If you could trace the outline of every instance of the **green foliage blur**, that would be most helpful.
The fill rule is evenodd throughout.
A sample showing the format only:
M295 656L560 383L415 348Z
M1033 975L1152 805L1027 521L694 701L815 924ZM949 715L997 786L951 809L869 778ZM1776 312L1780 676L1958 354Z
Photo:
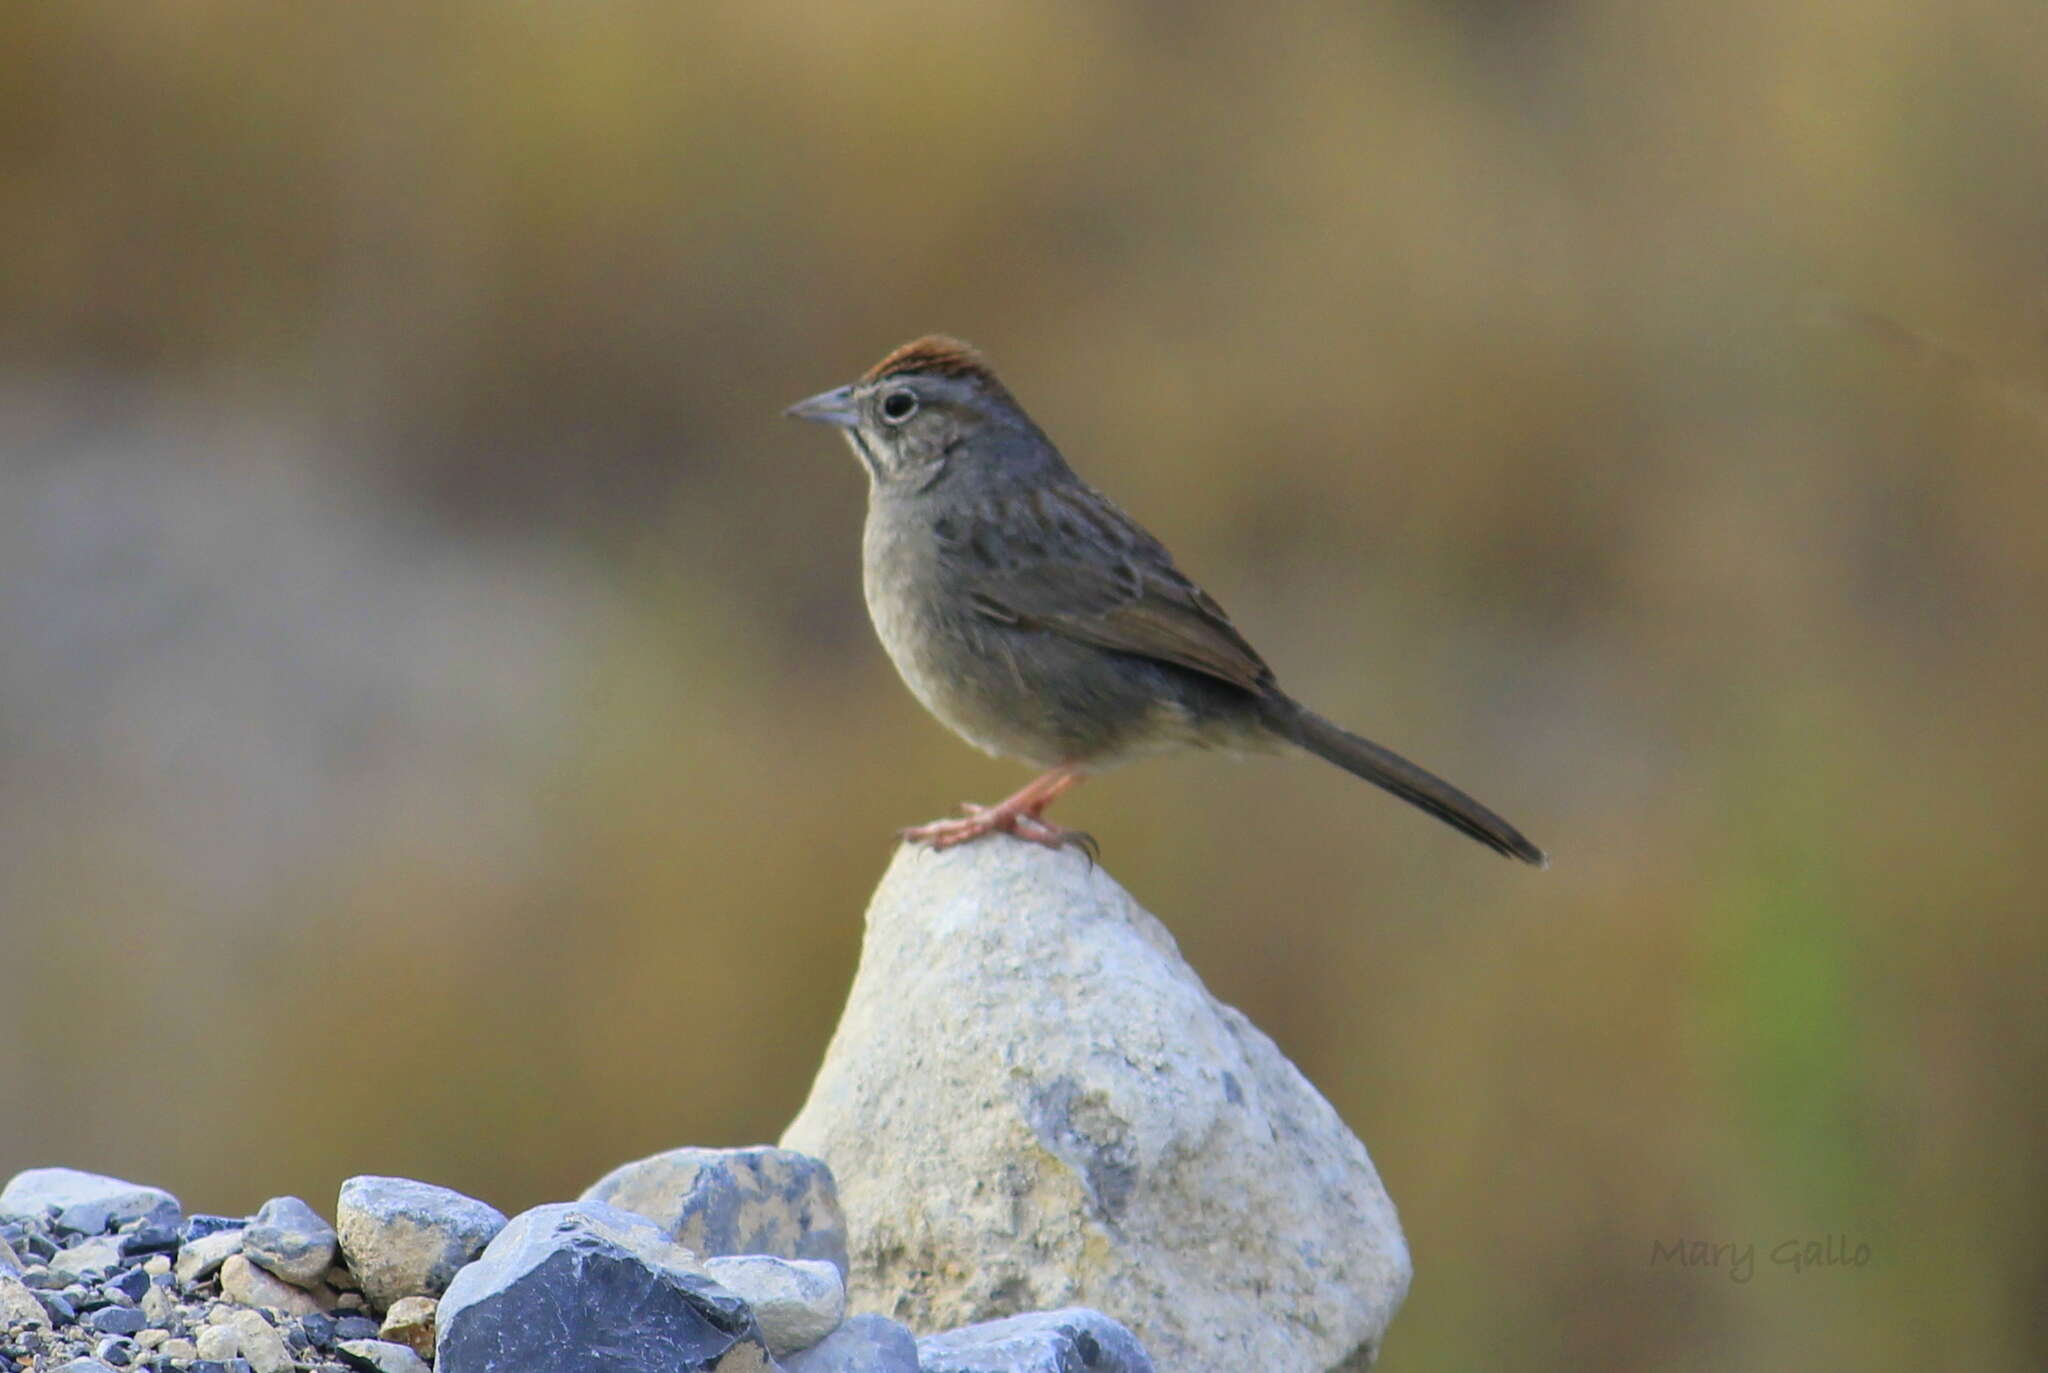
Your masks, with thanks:
M835 439L778 413L931 329L976 340L1077 466L1171 544L1305 700L1467 786L1552 850L1551 872L1524 871L1311 761L1164 759L1092 783L1061 805L1218 992L1271 1033L1367 1142L1402 1212L1418 1270L1385 1369L2041 1368L2047 1353L2048 929L2038 850L2048 790L2048 12L2030 0L1400 1L1366 6L70 3L8 7L0 128L0 1173L60 1162L169 1186L193 1209L244 1212L283 1192L328 1211L342 1177L395 1172L460 1187L509 1210L572 1194L617 1162L673 1145L771 1141L797 1107L834 1022L892 831L1021 782L926 719L871 640L857 586L862 476ZM1826 1243L1865 1262L1776 1262L1784 1244Z

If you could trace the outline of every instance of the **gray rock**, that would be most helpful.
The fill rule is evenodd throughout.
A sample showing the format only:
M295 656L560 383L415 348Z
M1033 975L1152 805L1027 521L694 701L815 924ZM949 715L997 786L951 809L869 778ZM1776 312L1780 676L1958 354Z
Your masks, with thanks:
M153 1225L176 1227L182 1215L178 1199L163 1190L68 1168L37 1168L17 1173L0 1193L0 1218L41 1216L48 1208L56 1208L55 1224L61 1229L94 1236L131 1221L141 1220Z
M403 1345L374 1339L342 1341L336 1348L345 1363L365 1373L428 1373L429 1365L413 1350Z
M680 1148L620 1166L586 1190L580 1199L607 1203L653 1219L686 1247L704 1256L761 1255L830 1262L844 1274L847 1268L847 1231L832 1173L820 1160L789 1150L760 1146L736 1149Z
M401 1178L358 1175L342 1185L337 1207L337 1228L341 1250L369 1302L380 1311L406 1295L440 1297L457 1271L478 1255L507 1224L503 1214L487 1204L449 1189Z
M1212 999L1162 926L1084 855L998 838L940 852L902 847L874 897L850 999L807 1102L782 1143L826 1159L837 1177L854 1240L850 1304L888 1310L920 1329L943 1329L1035 1308L1093 1305L1127 1324L1163 1366L1181 1373L1307 1373L1368 1367L1410 1281L1410 1261L1395 1212L1364 1148L1324 1099L1244 1016Z
M228 1258L241 1252L244 1232L241 1228L208 1233L183 1245L178 1254L173 1272L180 1285L190 1287L213 1276Z
M0 1275L18 1276L23 1270L24 1265L5 1236L0 1234Z
M226 1297L242 1305L272 1308L297 1316L332 1309L336 1303L336 1294L322 1285L307 1289L286 1283L250 1262L246 1255L238 1253L227 1258L220 1270L220 1289Z
M853 1316L817 1345L781 1361L785 1373L920 1373L917 1341L907 1328L885 1317L874 1314Z
M1099 1312L1081 1307L1029 1313L924 1337L917 1342L920 1373L1153 1373L1153 1364L1130 1330Z
M118 1373L111 1365L96 1358L77 1358L54 1370L54 1373Z
M287 1196L274 1198L266 1202L243 1233L242 1251L252 1262L285 1281L304 1287L319 1283L337 1253L337 1233L300 1198Z
M844 1284L838 1268L822 1260L788 1260L766 1255L711 1257L700 1265L706 1274L746 1302L754 1314L769 1352L776 1358L810 1348L837 1328L845 1313Z
M440 1302L437 1373L685 1373L689 1370L764 1370L769 1364L756 1324L744 1301L692 1267L696 1259L649 1219L600 1203L587 1201L534 1207L509 1223L478 1260L459 1272Z
M0 1274L0 1331L31 1326L46 1328L51 1325L51 1320L35 1293L12 1274Z

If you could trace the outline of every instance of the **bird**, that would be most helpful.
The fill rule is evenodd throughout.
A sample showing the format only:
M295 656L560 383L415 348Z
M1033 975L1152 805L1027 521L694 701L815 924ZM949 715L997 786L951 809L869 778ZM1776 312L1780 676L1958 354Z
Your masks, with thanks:
M862 545L864 599L879 640L910 692L955 734L988 754L1028 763L1039 775L995 805L964 804L961 815L900 830L901 839L941 850L1000 832L1054 849L1076 844L1095 857L1093 837L1046 820L1046 807L1086 778L1146 756L1190 748L1243 752L1305 751L1389 792L1500 854L1543 868L1547 855L1509 822L1461 790L1388 749L1338 726L1294 699L1214 599L1180 570L1163 544L1077 474L975 348L955 338L934 333L901 345L849 384L803 399L784 413L838 429L867 474L869 495Z

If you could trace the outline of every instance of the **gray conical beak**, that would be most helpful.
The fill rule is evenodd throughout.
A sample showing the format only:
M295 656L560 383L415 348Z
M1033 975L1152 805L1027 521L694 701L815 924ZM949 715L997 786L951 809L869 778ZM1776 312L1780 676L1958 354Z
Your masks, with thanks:
M790 417L851 429L857 428L860 423L858 409L853 396L853 387L849 385L810 397L788 408L784 413Z

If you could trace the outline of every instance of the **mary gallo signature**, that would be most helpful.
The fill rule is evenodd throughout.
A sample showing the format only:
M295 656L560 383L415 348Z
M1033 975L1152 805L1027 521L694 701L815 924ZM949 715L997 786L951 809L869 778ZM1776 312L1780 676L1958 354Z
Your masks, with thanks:
M1652 1241L1649 1264L1654 1268L1663 1267L1717 1271L1737 1283L1748 1283L1756 1274L1760 1246L1754 1241L1721 1241L1679 1237ZM1829 1235L1822 1238L1787 1238L1762 1249L1764 1260L1778 1270L1794 1274L1826 1269L1860 1270L1872 1264L1873 1252L1870 1242L1845 1235Z

